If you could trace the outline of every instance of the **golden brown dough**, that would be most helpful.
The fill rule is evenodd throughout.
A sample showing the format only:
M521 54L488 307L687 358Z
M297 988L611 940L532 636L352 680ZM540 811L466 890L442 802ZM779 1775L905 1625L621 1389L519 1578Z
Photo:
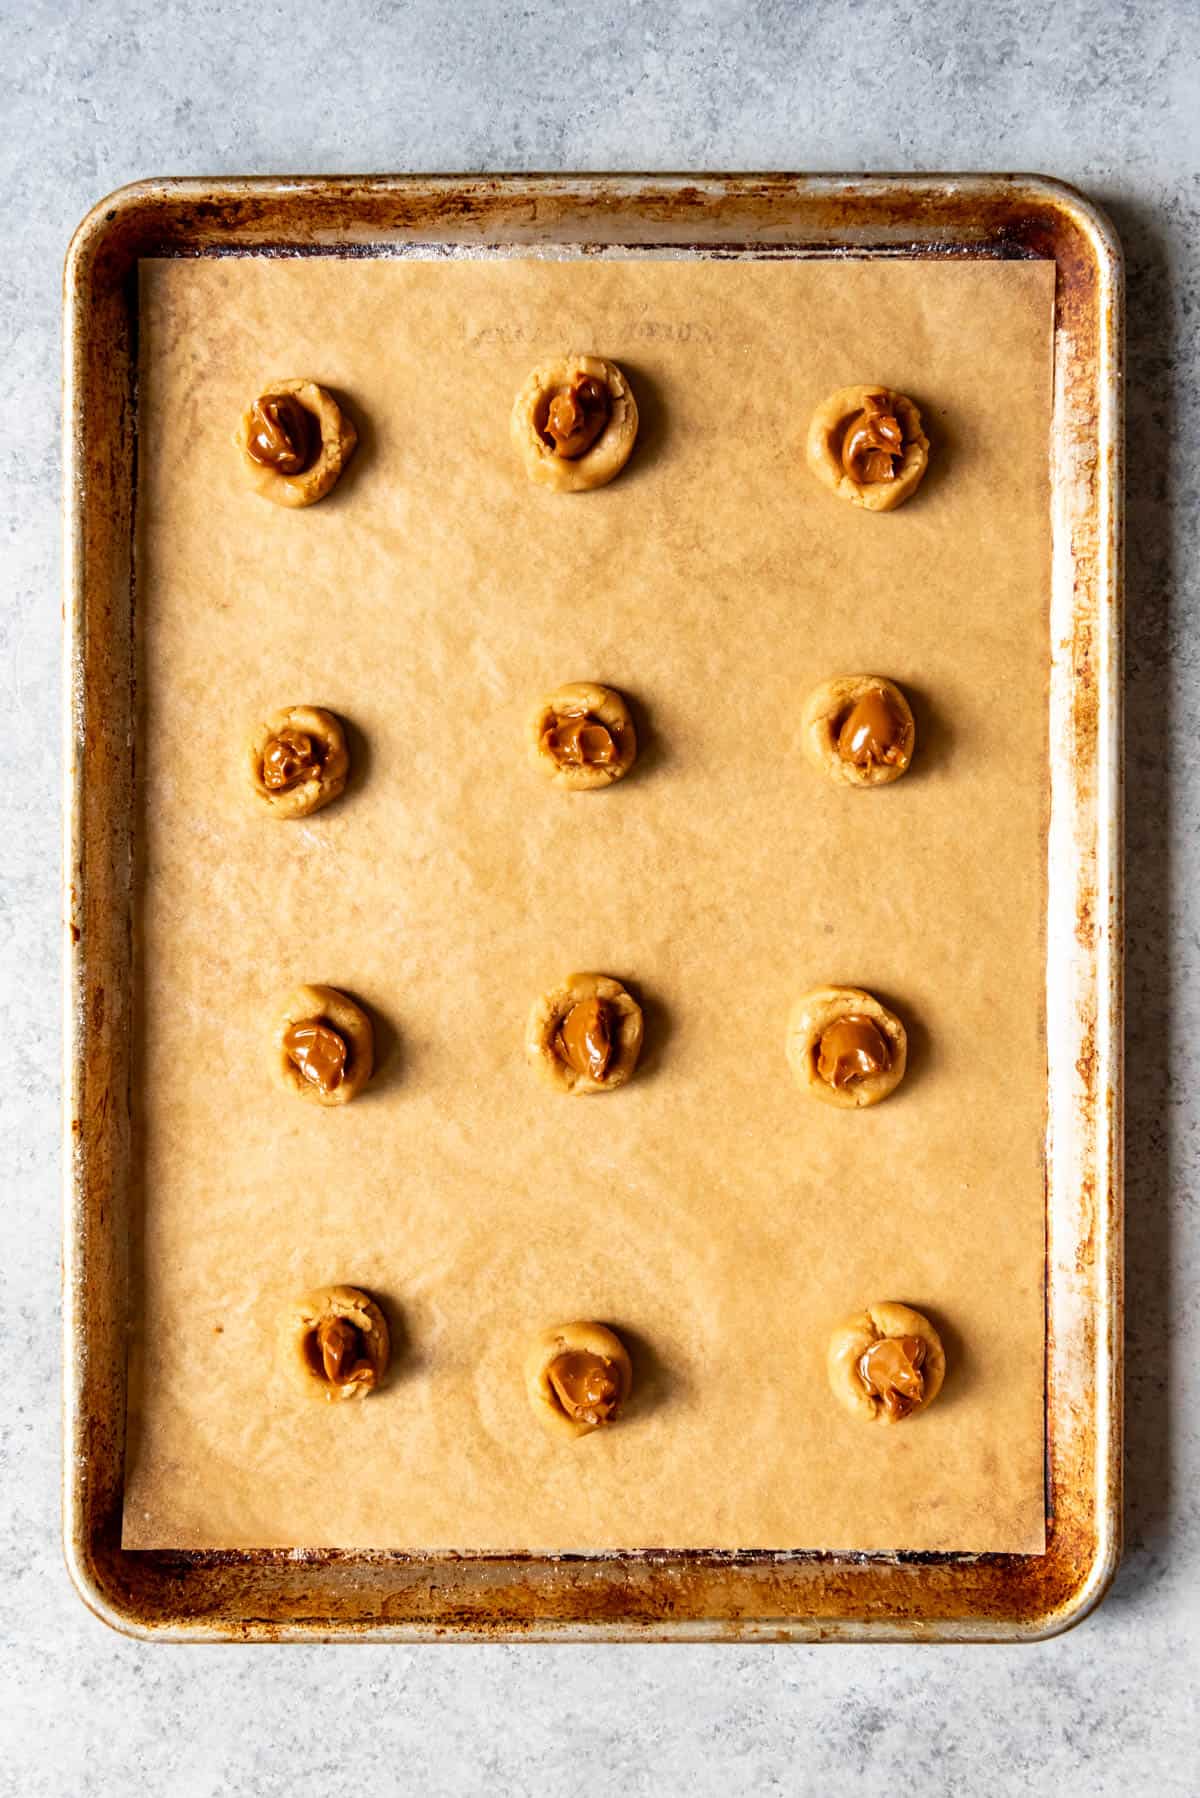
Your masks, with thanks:
M619 692L591 681L565 684L541 701L529 718L530 749L536 762L558 786L577 791L604 788L623 778L633 766L637 755L636 731L626 702Z
M635 1070L643 1039L643 1015L640 1007L619 981L607 976L585 973L571 975L536 1001L527 1020L526 1052L540 1073L561 1091L577 1095L608 1092L624 1084Z
M353 455L357 442L356 428L329 391L308 378L271 381L243 413L234 440L240 452L243 467L251 486L261 496L284 507L299 508L314 504L333 488ZM307 442L298 446L286 427L298 404L309 422ZM252 444L275 459L265 463L251 453ZM299 463L296 472L284 472Z
M272 714L255 729L246 748L251 782L262 804L278 819L295 819L313 814L344 792L349 772L349 756L342 725L334 714L322 708L302 705L284 708Z
M530 1345L525 1364L525 1382L528 1398L540 1422L552 1432L573 1439L615 1422L632 1389L632 1369L628 1353L617 1335L599 1322L578 1321L543 1330Z
M309 1396L331 1402L365 1397L376 1389L386 1374L390 1356L390 1336L387 1322L378 1304L364 1291L344 1284L316 1289L289 1304L280 1321L280 1346L286 1370Z
M373 1070L373 1029L368 1015L348 995L326 985L301 985L291 994L276 1024L273 1043L276 1074L286 1089L322 1106L340 1106L348 1103L364 1088Z
M865 674L836 677L822 683L809 694L802 713L802 739L807 756L836 782L860 788L881 786L898 780L910 767L916 744L915 724L909 703L899 687L885 677Z
M907 1035L902 1021L865 990L845 986L829 986L811 990L795 1002L789 1018L786 1045L787 1059L797 1083L827 1104L850 1109L871 1106L890 1096L902 1079L906 1068Z
M611 481L624 466L632 450L638 430L638 409L627 379L616 364L594 355L573 354L539 364L533 369L517 395L510 418L510 435L530 480L562 493L595 489ZM557 402L581 417L582 428L571 437L556 436L551 409ZM608 406L598 433L592 436L593 422L600 422L586 405L592 382L602 393ZM583 444L582 453L575 453L576 444Z
M827 1353L827 1371L831 1389L840 1402L865 1421L897 1422L929 1407L940 1392L946 1369L944 1349L936 1329L923 1314L895 1301L879 1301L844 1319L831 1335Z
M816 477L838 496L870 511L886 511L898 507L914 493L927 467L929 446L917 407L908 397L882 385L857 385L837 390L819 407L812 418L807 439L807 460Z

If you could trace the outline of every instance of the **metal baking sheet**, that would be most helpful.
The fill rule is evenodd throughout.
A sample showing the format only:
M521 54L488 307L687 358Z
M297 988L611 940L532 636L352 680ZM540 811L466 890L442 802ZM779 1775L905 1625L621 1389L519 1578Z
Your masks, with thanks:
M1076 1623L1103 1596L1119 1558L1121 1265L1121 259L1109 225L1078 192L1036 176L420 177L148 182L124 189L94 210L77 231L66 266L65 368L68 679L66 701L66 912L65 1545L83 1599L112 1625L151 1639L1032 1640ZM1040 1556L648 1553L579 1557L413 1555L354 1551L128 1551L121 1548L133 1142L132 861L134 817L133 544L136 438L137 263L142 256L240 254L394 255L407 247L432 252L797 256L1040 257L1057 263L1052 495L1049 860L1046 988L1048 1037L1046 1465L1047 1549Z

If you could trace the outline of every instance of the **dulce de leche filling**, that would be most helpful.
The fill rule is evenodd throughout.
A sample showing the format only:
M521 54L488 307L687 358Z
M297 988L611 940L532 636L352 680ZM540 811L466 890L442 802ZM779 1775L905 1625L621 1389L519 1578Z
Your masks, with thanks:
M896 478L896 464L903 455L903 428L883 393L866 395L863 410L852 418L843 437L841 457L844 472L859 485L889 482Z
M321 1320L310 1339L309 1352L315 1367L331 1385L344 1385L356 1380L373 1384L373 1370L365 1354L363 1336L357 1326L344 1317L329 1317Z
M620 1381L617 1366L607 1358L588 1351L576 1350L561 1353L549 1364L548 1376L556 1397L566 1414L576 1422L597 1426L611 1421L616 1415L620 1399Z
M291 1026L283 1036L284 1051L305 1080L311 1083L323 1094L330 1094L340 1085L344 1077L348 1055L348 1044L337 1030L321 1020L309 1020Z
M817 1072L822 1079L839 1090L863 1078L888 1071L892 1064L891 1048L885 1036L873 1019L864 1015L850 1013L835 1019L820 1033L817 1049Z
M289 728L269 739L263 752L261 773L263 785L271 792L284 792L299 784L321 768L324 752L319 741L306 733Z
M924 1396L924 1380L922 1370L926 1356L926 1343L920 1338L905 1336L878 1340L859 1359L858 1372L869 1394L881 1399L890 1416L899 1419L908 1415L921 1404Z
M593 445L608 424L612 408L611 397L606 383L594 377L584 376L543 399L538 409L537 428L544 442L562 459L578 459Z
M837 746L841 758L863 770L884 766L906 768L910 759L910 732L907 720L901 717L885 689L875 687L864 692L847 713L838 731Z
M618 760L620 752L614 731L589 712L568 710L555 713L553 720L543 731L541 739L542 746L558 766L597 767L610 766Z
M563 1062L577 1073L599 1082L603 1080L610 1064L615 1043L614 1019L611 1005L599 998L591 997L575 1003L561 1020L554 1041L555 1052Z
M247 452L255 462L283 476L291 477L304 472L313 462L319 443L319 431L316 418L291 394L267 394L256 400L251 409L251 422L247 440Z

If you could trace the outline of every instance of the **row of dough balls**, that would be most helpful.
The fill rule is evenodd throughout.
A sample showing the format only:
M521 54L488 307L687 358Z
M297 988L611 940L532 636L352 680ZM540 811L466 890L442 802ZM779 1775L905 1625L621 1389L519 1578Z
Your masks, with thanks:
M876 1105L893 1093L903 1078L907 1063L907 1032L899 1017L869 992L855 987L830 985L811 990L794 1003L789 1018L784 1051L792 1074L804 1091L835 1107L854 1110ZM533 1002L525 1032L525 1054L541 1076L561 1092L577 1096L612 1092L626 1084L636 1071L644 1036L643 1008L618 979L599 973L576 973L568 976ZM374 1031L369 1015L355 999L331 985L305 984L294 989L277 1017L272 1038L273 1068L286 1091L327 1108L350 1103L364 1089L374 1070Z
M915 721L907 698L895 683L877 674L839 676L819 684L807 697L802 711L802 738L808 757L836 782L861 789L888 785L901 777L911 765L916 743ZM592 682L571 682L541 700L528 719L527 740L533 759L555 784L569 791L604 790L625 778L637 760L636 731L627 701L617 690ZM350 757L343 723L326 708L296 704L276 711L254 728L247 746L248 769L254 792L273 817L285 820L311 816L343 793L350 774Z
M591 354L568 354L535 366L514 399L509 434L529 480L558 492L577 492L603 487L625 467L638 436L638 407L628 380L616 363ZM841 498L870 511L891 511L913 495L926 470L929 448L917 407L908 397L880 384L860 384L836 390L814 413L807 436L807 461L816 478ZM308 377L271 381L242 415L235 438L249 482L259 495L286 508L308 507L332 491L358 445L356 427L331 392Z
M947 1369L944 1349L936 1328L921 1312L892 1300L873 1303L845 1318L830 1336L825 1361L832 1394L863 1421L900 1422L927 1408L937 1398ZM390 1358L390 1332L383 1310L375 1299L357 1287L338 1285L318 1289L289 1306L281 1321L280 1346L284 1365L308 1395L328 1401L361 1399L376 1391L386 1376ZM538 1420L557 1435L576 1438L615 1423L632 1396L634 1379L630 1354L616 1332L596 1321L579 1320L542 1330L530 1343L524 1362L525 1391Z

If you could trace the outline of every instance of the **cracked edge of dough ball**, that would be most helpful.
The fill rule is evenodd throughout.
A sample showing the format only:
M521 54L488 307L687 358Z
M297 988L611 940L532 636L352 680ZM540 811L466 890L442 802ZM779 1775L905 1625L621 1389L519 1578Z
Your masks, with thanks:
M561 492L593 490L610 482L625 465L633 449L638 429L638 408L631 388L622 370L614 362L593 355L576 353L542 362L531 371L516 396L510 418L510 436L530 481ZM538 404L548 392L584 377L605 381L611 400L611 416L602 434L582 456L571 460L556 455L545 443L535 423Z
M292 820L313 815L343 793L349 776L350 760L343 725L336 715L321 707L299 705L283 708L273 713L254 730L247 743L247 755L251 781L255 794L271 815L280 820ZM262 779L262 759L269 741L287 729L293 729L318 738L324 746L324 758L319 769L299 784L278 793L267 788Z
M894 1424L908 1421L927 1410L940 1393L946 1370L946 1356L939 1332L924 1314L898 1301L876 1301L843 1319L830 1334L826 1359L827 1375L833 1395L852 1413L865 1420ZM862 1355L878 1340L903 1336L917 1337L926 1344L926 1359L923 1367L924 1395L919 1406L905 1418L896 1418L887 1409L882 1399L868 1392L857 1370Z
M341 990L327 985L301 984L293 990L278 1015L273 1035L273 1064L277 1078L286 1091L329 1109L350 1103L370 1080L374 1063L374 1030L365 1010ZM347 1045L347 1068L340 1085L328 1094L324 1094L298 1071L284 1047L285 1034L293 1025L310 1021L325 1021L341 1034Z
M887 677L866 674L835 677L821 683L807 696L802 711L802 743L808 759L836 782L860 789L892 784L909 772L916 752L916 727L910 704L902 690ZM839 754L837 739L840 722L860 697L875 689L883 690L906 724L909 732L909 760L905 767L886 767L862 770Z
M929 445L917 406L905 395L881 383L853 385L835 391L817 408L810 423L806 447L809 466L820 482L839 497L871 512L892 511L910 498L920 484L928 463ZM846 473L840 460L841 440L849 420L864 409L866 395L885 394L903 425L905 441L900 470L894 481L859 484Z
M905 1074L907 1059L907 1032L901 1020L869 992L855 987L832 985L810 990L795 1001L789 1015L786 1040L786 1056L796 1082L823 1102L844 1109L862 1109L882 1102L898 1087ZM822 1031L838 1018L850 1014L865 1015L877 1024L888 1040L893 1065L884 1073L869 1076L839 1090L818 1075L815 1052Z
M564 684L539 702L529 716L529 745L533 760L554 785L573 791L601 790L611 786L626 776L635 764L638 751L636 731L628 705L621 692L598 683L584 681ZM620 752L618 761L607 767L579 767L559 766L542 744L542 735L560 711L571 706L579 706L607 727L617 739Z
M612 977L592 973L572 974L533 1001L526 1028L526 1054L541 1076L559 1090L574 1095L611 1092L626 1083L635 1071L643 1041L644 1023L642 1008L622 984ZM609 1003L616 1010L619 1022L615 1058L601 1083L561 1062L553 1045L559 1024L576 1003L594 997Z
M293 378L264 384L241 416L234 438L251 488L261 497L287 508L302 508L316 503L333 489L358 446L355 425L328 390L308 378ZM320 451L311 466L295 476L286 476L259 463L248 452L253 406L261 397L277 394L292 394L317 421L320 437Z
M279 1319L279 1350L282 1363L293 1382L311 1398L330 1403L369 1397L384 1382L390 1362L391 1338L388 1323L378 1303L362 1289L342 1284L317 1288L288 1303ZM372 1384L357 1382L342 1386L333 1385L314 1370L308 1352L308 1340L324 1318L344 1317L359 1329L375 1376Z
M566 1352L589 1352L603 1357L616 1365L620 1390L617 1421L630 1396L633 1380L630 1357L621 1339L605 1325L585 1319L546 1328L530 1344L525 1358L524 1375L527 1396L538 1420L549 1432L574 1439L601 1432L609 1425L589 1425L571 1418L562 1408L549 1377L549 1366L557 1356Z

